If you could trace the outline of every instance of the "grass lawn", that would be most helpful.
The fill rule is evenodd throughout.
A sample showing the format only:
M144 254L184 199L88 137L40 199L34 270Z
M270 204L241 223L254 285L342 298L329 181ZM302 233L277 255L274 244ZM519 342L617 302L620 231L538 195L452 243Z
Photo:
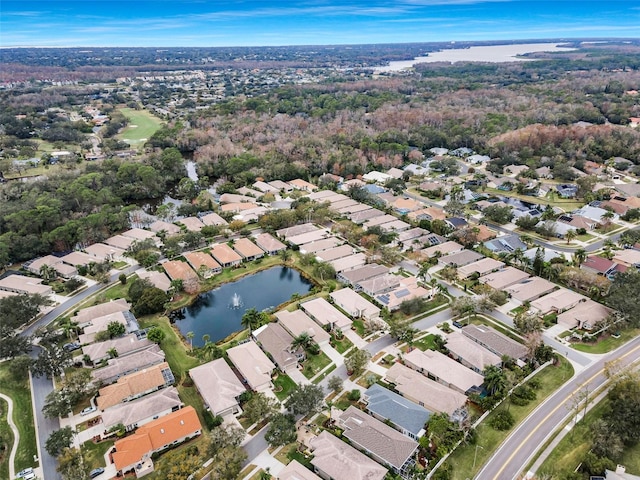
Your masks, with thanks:
M298 443L292 443L285 446L274 456L277 460L286 465L288 465L291 461L296 460L301 464L312 470L314 469L310 462L313 456L306 456L298 451Z
M16 471L35 466L33 459L37 455L35 430L33 418L33 412L31 400L31 395L28 383L28 377L18 381L14 380L8 370L8 363L0 363L0 392L12 398L14 403L13 420L17 427L20 436L20 440L16 454L15 465Z
M333 336L332 342L333 348L337 350L340 354L343 354L353 346L353 344L345 335L341 340L337 340Z
M414 341L412 345L423 351L428 350L435 350L435 342L434 344L435 334L429 334Z
M187 347L172 327L167 317L154 315L154 316L143 317L139 319L141 328L145 328L154 325L158 327L165 333L165 337L161 344L161 348L165 351L166 360L169 364L178 384L185 378L188 370L200 364L198 359L187 354Z
M573 348L579 351L588 353L601 354L609 352L619 347L634 338L640 333L640 329L630 329L628 330L621 331L618 338L614 338L613 336L609 336L606 338L595 343L572 343Z
M0 478L9 478L9 456L14 440L13 434L8 424L7 417L8 409L8 405L6 401L0 398L0 440L0 447L5 447L2 455L0 458Z
M146 110L137 110L129 108L121 108L120 112L129 120L129 124L125 127L121 133L117 135L118 139L125 141L134 147L143 145L161 126L162 120L156 117Z
M332 364L331 366L315 378L312 381L312 383L317 385L319 383L325 378L332 372L336 369L336 365Z
M85 442L81 447L84 462L90 470L100 467L106 467L106 463L104 457L105 453L115 444L115 440L108 440L97 443L90 441Z
M365 332L364 321L362 320L353 320L352 325L355 329L356 333L361 337L365 337Z
M306 359L303 363L303 368L302 373L306 378L310 379L330 364L331 362L330 358L323 352L316 355L308 354Z
M476 445L460 445L446 461L453 469L452 480L463 480L474 477L485 462L501 444L514 428L528 416L534 409L563 384L573 376L573 368L569 362L561 358L559 366L548 366L535 376L540 382L540 389L536 390L538 398L527 405L521 406L511 405L510 410L515 420L514 427L508 431L497 431L488 425L488 421L502 406L492 412L477 428L477 445L483 448L478 448L475 469L473 467Z
M296 385L294 381L286 374L280 373L277 378L273 381L274 387L274 392L276 396L281 402L287 398Z

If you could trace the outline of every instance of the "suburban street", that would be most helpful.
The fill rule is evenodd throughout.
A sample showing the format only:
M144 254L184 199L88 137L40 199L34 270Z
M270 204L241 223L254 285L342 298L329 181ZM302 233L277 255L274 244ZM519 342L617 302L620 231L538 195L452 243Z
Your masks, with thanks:
M620 359L622 365L628 365L640 359L640 336L636 338L611 353L604 355L565 384L561 388L538 407L532 414L527 417L505 441L475 477L479 480L510 480L517 477L531 460L533 456L549 437L563 422L571 410L571 395L588 385L588 392L593 392L602 386L607 380L604 372L605 362L614 359Z
M57 471L57 460L49 454L45 448L45 443L53 431L58 430L60 426L58 418L50 419L45 417L42 412L46 397L54 389L53 381L45 376L37 377L30 375L31 383L32 400L35 416L34 420L37 434L38 449L43 480L61 480L61 476ZM36 359L42 347L34 346L30 356Z

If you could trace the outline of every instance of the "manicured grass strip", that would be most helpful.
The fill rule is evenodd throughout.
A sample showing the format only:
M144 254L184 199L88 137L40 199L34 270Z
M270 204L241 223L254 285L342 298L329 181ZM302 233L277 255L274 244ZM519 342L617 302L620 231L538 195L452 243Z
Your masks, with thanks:
M319 383L325 378L332 372L336 369L336 365L332 364L329 368L312 380L312 383L317 385Z
M341 354L343 354L353 346L353 344L346 336L342 336L344 337L340 340L335 339L335 336L332 340L333 348Z
M11 398L14 404L13 415L13 420L17 427L20 436L20 440L16 454L15 467L16 471L35 466L33 459L37 454L35 429L34 424L30 390L27 377L20 380L15 380L10 374L8 370L8 362L0 363L0 391Z
M137 146L144 143L161 127L162 121L146 110L137 110L129 108L121 108L120 112L129 119L129 123L118 136L118 138L129 143L133 146Z
M7 418L8 408L8 404L4 399L0 399L0 447L4 447L2 455L0 458L0 478L9 478L9 460L10 454L14 440L13 433L9 426Z
M477 428L477 441L475 445L469 445L461 444L448 459L447 463L452 467L452 480L463 480L474 477L482 466L513 430L541 403L563 384L571 378L574 372L571 364L566 360L561 358L558 366L548 366L535 376L540 382L540 389L536 390L538 398L527 405L521 406L512 405L508 408L515 420L514 426L508 431L498 431L489 426L489 420L501 409L507 407L505 403L489 415ZM473 465L474 457L476 458L475 469ZM481 447L477 449L477 458L476 455L476 445Z
M413 342L413 346L423 351L428 350L436 350L434 340L435 336L434 334L430 334L423 337Z
M584 343L572 344L573 348L581 352L599 354L607 353L621 346L637 336L640 332L640 329L632 329L626 330L620 332L619 338L614 338L612 335L595 343Z
M280 373L277 378L273 381L274 387L274 392L278 400L282 401L286 399L289 395L291 391L295 388L296 384L288 375Z

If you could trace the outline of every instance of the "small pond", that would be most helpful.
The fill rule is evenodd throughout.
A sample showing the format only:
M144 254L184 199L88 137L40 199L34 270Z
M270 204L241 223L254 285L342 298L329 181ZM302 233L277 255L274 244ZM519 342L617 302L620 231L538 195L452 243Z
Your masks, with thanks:
M205 343L202 338L205 334L210 335L210 340L214 343L227 337L232 333L242 329L241 318L246 310L253 307L260 311L273 308L289 300L294 293L305 295L310 291L313 285L295 269L284 267L274 267L242 278L234 282L225 284L216 289L200 294L196 299L193 304L178 311L173 312L172 319L182 334L186 336L187 332L194 331L193 346L201 346Z

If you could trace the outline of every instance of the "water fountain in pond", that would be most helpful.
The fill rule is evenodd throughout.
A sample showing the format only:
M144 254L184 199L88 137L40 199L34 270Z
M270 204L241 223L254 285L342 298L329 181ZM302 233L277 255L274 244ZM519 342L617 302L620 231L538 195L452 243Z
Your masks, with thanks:
M243 305L241 297L236 293L234 293L231 298L230 307L230 308L234 309L238 309L242 307Z

